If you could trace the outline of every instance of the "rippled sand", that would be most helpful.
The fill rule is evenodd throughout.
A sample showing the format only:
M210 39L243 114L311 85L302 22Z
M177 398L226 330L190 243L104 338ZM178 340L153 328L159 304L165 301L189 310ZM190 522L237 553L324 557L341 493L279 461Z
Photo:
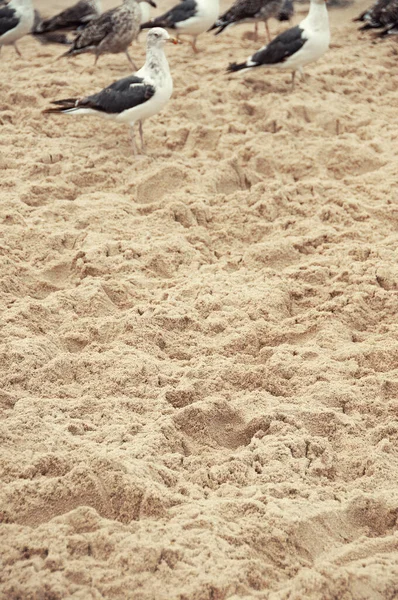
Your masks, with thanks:
M188 44L168 49L176 89L167 111L145 124L148 156L133 158L128 128L96 119L41 116L51 99L91 93L130 72L125 56L103 56L94 72L92 55L54 62L63 49L24 39L20 44L24 59L3 47L0 92L1 235L0 292L1 328L0 407L1 467L0 590L2 600L131 600L380 600L397 598L398 564L398 364L397 169L398 139L397 40L373 44L350 20L358 8L331 13L333 46L325 58L307 69L308 79L290 92L290 75L262 70L229 76L223 71L230 61L246 58L258 45L251 40L252 25L232 28L216 39L210 34L198 40L203 52L195 58ZM139 64L144 59L143 38L132 54ZM272 33L284 28L271 21Z

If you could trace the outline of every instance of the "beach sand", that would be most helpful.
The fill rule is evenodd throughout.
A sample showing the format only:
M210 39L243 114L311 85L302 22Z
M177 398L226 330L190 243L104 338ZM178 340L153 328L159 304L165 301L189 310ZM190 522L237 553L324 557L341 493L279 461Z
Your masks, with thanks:
M224 72L229 62L246 58L261 44L252 41L253 25L231 28L220 36L202 35L197 44L203 51L195 57L188 43L167 50L176 89L166 110L145 124L148 155L133 158L129 128L99 119L41 115L52 99L87 95L130 73L126 56L103 56L94 71L92 54L55 62L63 47L43 46L29 37L20 41L21 60L11 48L2 48L0 184L0 302L1 320L0 402L1 474L0 499L0 596L2 600L250 600L392 600L398 598L398 260L397 239L398 71L396 39L373 43L371 33L360 34L351 19L364 4L332 12L332 47L324 58L307 69L307 79L290 92L290 74L263 70L230 75ZM140 65L145 57L144 36L130 53ZM40 1L37 5L49 14L67 3ZM287 26L270 21L273 35Z

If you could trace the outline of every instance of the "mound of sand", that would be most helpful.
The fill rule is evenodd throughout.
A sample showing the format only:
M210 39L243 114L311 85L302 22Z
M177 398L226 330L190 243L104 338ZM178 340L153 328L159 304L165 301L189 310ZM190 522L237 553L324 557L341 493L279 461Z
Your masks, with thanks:
M231 600L255 598L274 600L391 600L398 595L398 403L398 300L396 171L398 127L396 42L371 43L371 35L359 34L350 19L356 11L332 13L333 46L325 58L307 69L308 81L290 92L289 74L261 71L226 76L225 65L252 53L251 25L229 30L219 37L203 36L198 43L206 51L194 58L188 45L168 49L176 88L169 109L146 124L148 156L133 158L127 128L93 119L41 116L50 99L93 92L128 73L126 57L105 56L94 72L92 55L53 63L62 50L25 39L21 41L22 60L9 47L2 50L1 113L1 380L0 595L6 600L120 599L149 600ZM136 46L134 56L140 63L144 56L143 44Z

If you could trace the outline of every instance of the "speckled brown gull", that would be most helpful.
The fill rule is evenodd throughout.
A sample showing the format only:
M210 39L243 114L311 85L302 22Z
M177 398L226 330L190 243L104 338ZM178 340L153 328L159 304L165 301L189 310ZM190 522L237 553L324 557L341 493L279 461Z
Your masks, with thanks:
M110 54L125 53L133 69L136 70L136 66L130 56L128 51L128 47L132 41L136 39L140 30L141 14L137 0L124 0L123 4L116 8L106 11L99 17L90 22L77 37L74 41L71 47L63 56L72 56L83 53L93 53L95 56L95 66L101 54L112 53ZM142 0L147 2L156 8L156 5L153 0Z

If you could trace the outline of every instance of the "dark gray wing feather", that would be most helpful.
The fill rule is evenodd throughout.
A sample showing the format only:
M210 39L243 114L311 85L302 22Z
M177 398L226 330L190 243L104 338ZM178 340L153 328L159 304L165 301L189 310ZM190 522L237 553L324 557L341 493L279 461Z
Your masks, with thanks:
M196 0L184 0L162 15L153 19L150 21L141 25L141 29L146 29L154 27L162 27L170 29L175 28L175 24L186 20L196 15L197 11L197 5Z
M297 26L287 30L274 38L267 46L254 54L251 58L256 64L256 66L271 64L276 64L284 61L302 48L307 40L302 37L303 29Z
M247 2L243 2L240 0L236 0L236 1L229 10L227 10L224 14L220 16L216 23L216 26L221 26L226 25L253 18L259 13L264 4L264 0L251 0Z
M8 6L3 6L5 7L0 8L0 35L2 35L13 29L18 25L19 21L18 17L16 17L16 11Z
M66 29L74 29L86 23L92 19L98 16L90 5L84 0L80 0L76 4L68 8L51 18L42 21L38 26L36 30L38 32L51 32Z
M135 76L130 76L115 82L100 92L78 101L76 106L84 108L90 108L110 114L115 114L142 104L151 98L155 93L155 88L151 85L144 83L143 79Z

